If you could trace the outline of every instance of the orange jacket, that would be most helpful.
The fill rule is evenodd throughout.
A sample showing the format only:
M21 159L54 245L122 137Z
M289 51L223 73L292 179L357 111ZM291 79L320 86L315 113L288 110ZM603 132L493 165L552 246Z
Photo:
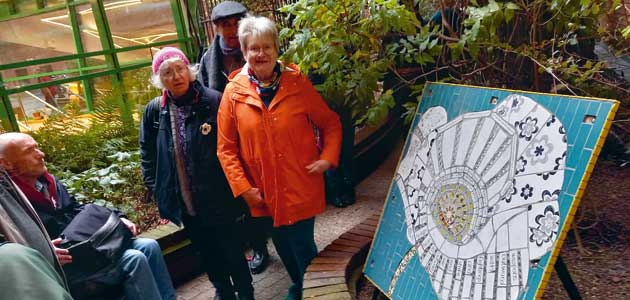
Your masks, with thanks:
M335 167L338 163L342 134L339 118L326 104L306 77L301 74L295 64L283 68L278 91L267 109L250 83L246 65L231 74L218 111L218 144L217 153L234 195L238 196L254 187L260 189L264 204L248 203L253 217L269 216L273 218L275 227L293 224L298 221L310 218L324 211L325 207L325 198L323 174L307 174L306 166L320 159L328 160ZM320 154L317 148L313 128L313 124L319 128L323 138L324 145Z

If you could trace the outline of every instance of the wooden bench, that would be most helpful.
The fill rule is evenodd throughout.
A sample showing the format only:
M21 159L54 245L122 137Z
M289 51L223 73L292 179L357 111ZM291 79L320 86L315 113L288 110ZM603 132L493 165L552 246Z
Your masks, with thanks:
M314 300L348 300L356 298L354 284L357 278L352 278L356 270L364 264L365 260L380 218L380 213L371 216L342 235L321 251L308 267L304 276L303 293L303 299Z

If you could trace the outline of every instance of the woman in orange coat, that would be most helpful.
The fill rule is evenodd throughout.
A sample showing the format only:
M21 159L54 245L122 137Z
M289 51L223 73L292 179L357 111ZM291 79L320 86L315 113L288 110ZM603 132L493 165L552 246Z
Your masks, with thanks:
M232 74L223 95L218 114L218 156L235 196L243 196L254 217L271 216L273 220L272 240L293 282L286 299L301 299L303 275L308 265L317 252L313 234L314 226L314 217L325 210L324 180L322 173L338 163L342 133L338 116L330 109L305 76L301 74L295 65L286 66L277 61L279 45L277 28L272 21L263 17L247 17L240 20L238 34L246 65ZM324 143L321 153L317 148L312 125L320 129Z

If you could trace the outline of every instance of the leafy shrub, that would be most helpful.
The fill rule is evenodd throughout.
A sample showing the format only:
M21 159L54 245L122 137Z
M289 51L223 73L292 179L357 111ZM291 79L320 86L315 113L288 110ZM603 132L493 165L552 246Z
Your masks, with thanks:
M60 179L80 203L93 203L123 211L138 227L141 231L152 227L160 221L155 204L147 204L142 201L145 188L143 184L138 151L138 128L126 120L132 119L131 114L120 109L120 96L110 95L98 101L90 122L80 119L78 107L65 106L66 115L54 115L48 118L40 129L31 134L38 142L41 149L46 155L47 166L50 172Z
M139 230L143 231L150 228L160 220L154 203L147 204L142 201L144 192L144 188L140 166L139 151L133 152L117 152L106 157L110 163L105 167L93 167L78 174L72 175L61 180L68 188L69 192L75 196L81 203L92 203L111 208L116 208L125 212L131 221L137 224Z

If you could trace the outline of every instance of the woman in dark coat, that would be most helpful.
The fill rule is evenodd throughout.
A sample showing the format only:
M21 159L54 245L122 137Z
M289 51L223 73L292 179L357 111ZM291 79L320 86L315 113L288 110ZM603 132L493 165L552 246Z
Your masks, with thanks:
M221 93L204 87L196 79L198 66L191 66L185 55L178 48L166 47L154 55L152 84L163 89L163 95L147 104L141 123L139 140L144 181L150 193L154 193L161 216L178 225L182 223L194 246L201 255L208 276L216 289L216 299L236 299L235 291L240 300L253 299L252 279L238 239L241 235L239 226L244 216L244 205L242 200L234 198L216 155L217 137L216 117Z

